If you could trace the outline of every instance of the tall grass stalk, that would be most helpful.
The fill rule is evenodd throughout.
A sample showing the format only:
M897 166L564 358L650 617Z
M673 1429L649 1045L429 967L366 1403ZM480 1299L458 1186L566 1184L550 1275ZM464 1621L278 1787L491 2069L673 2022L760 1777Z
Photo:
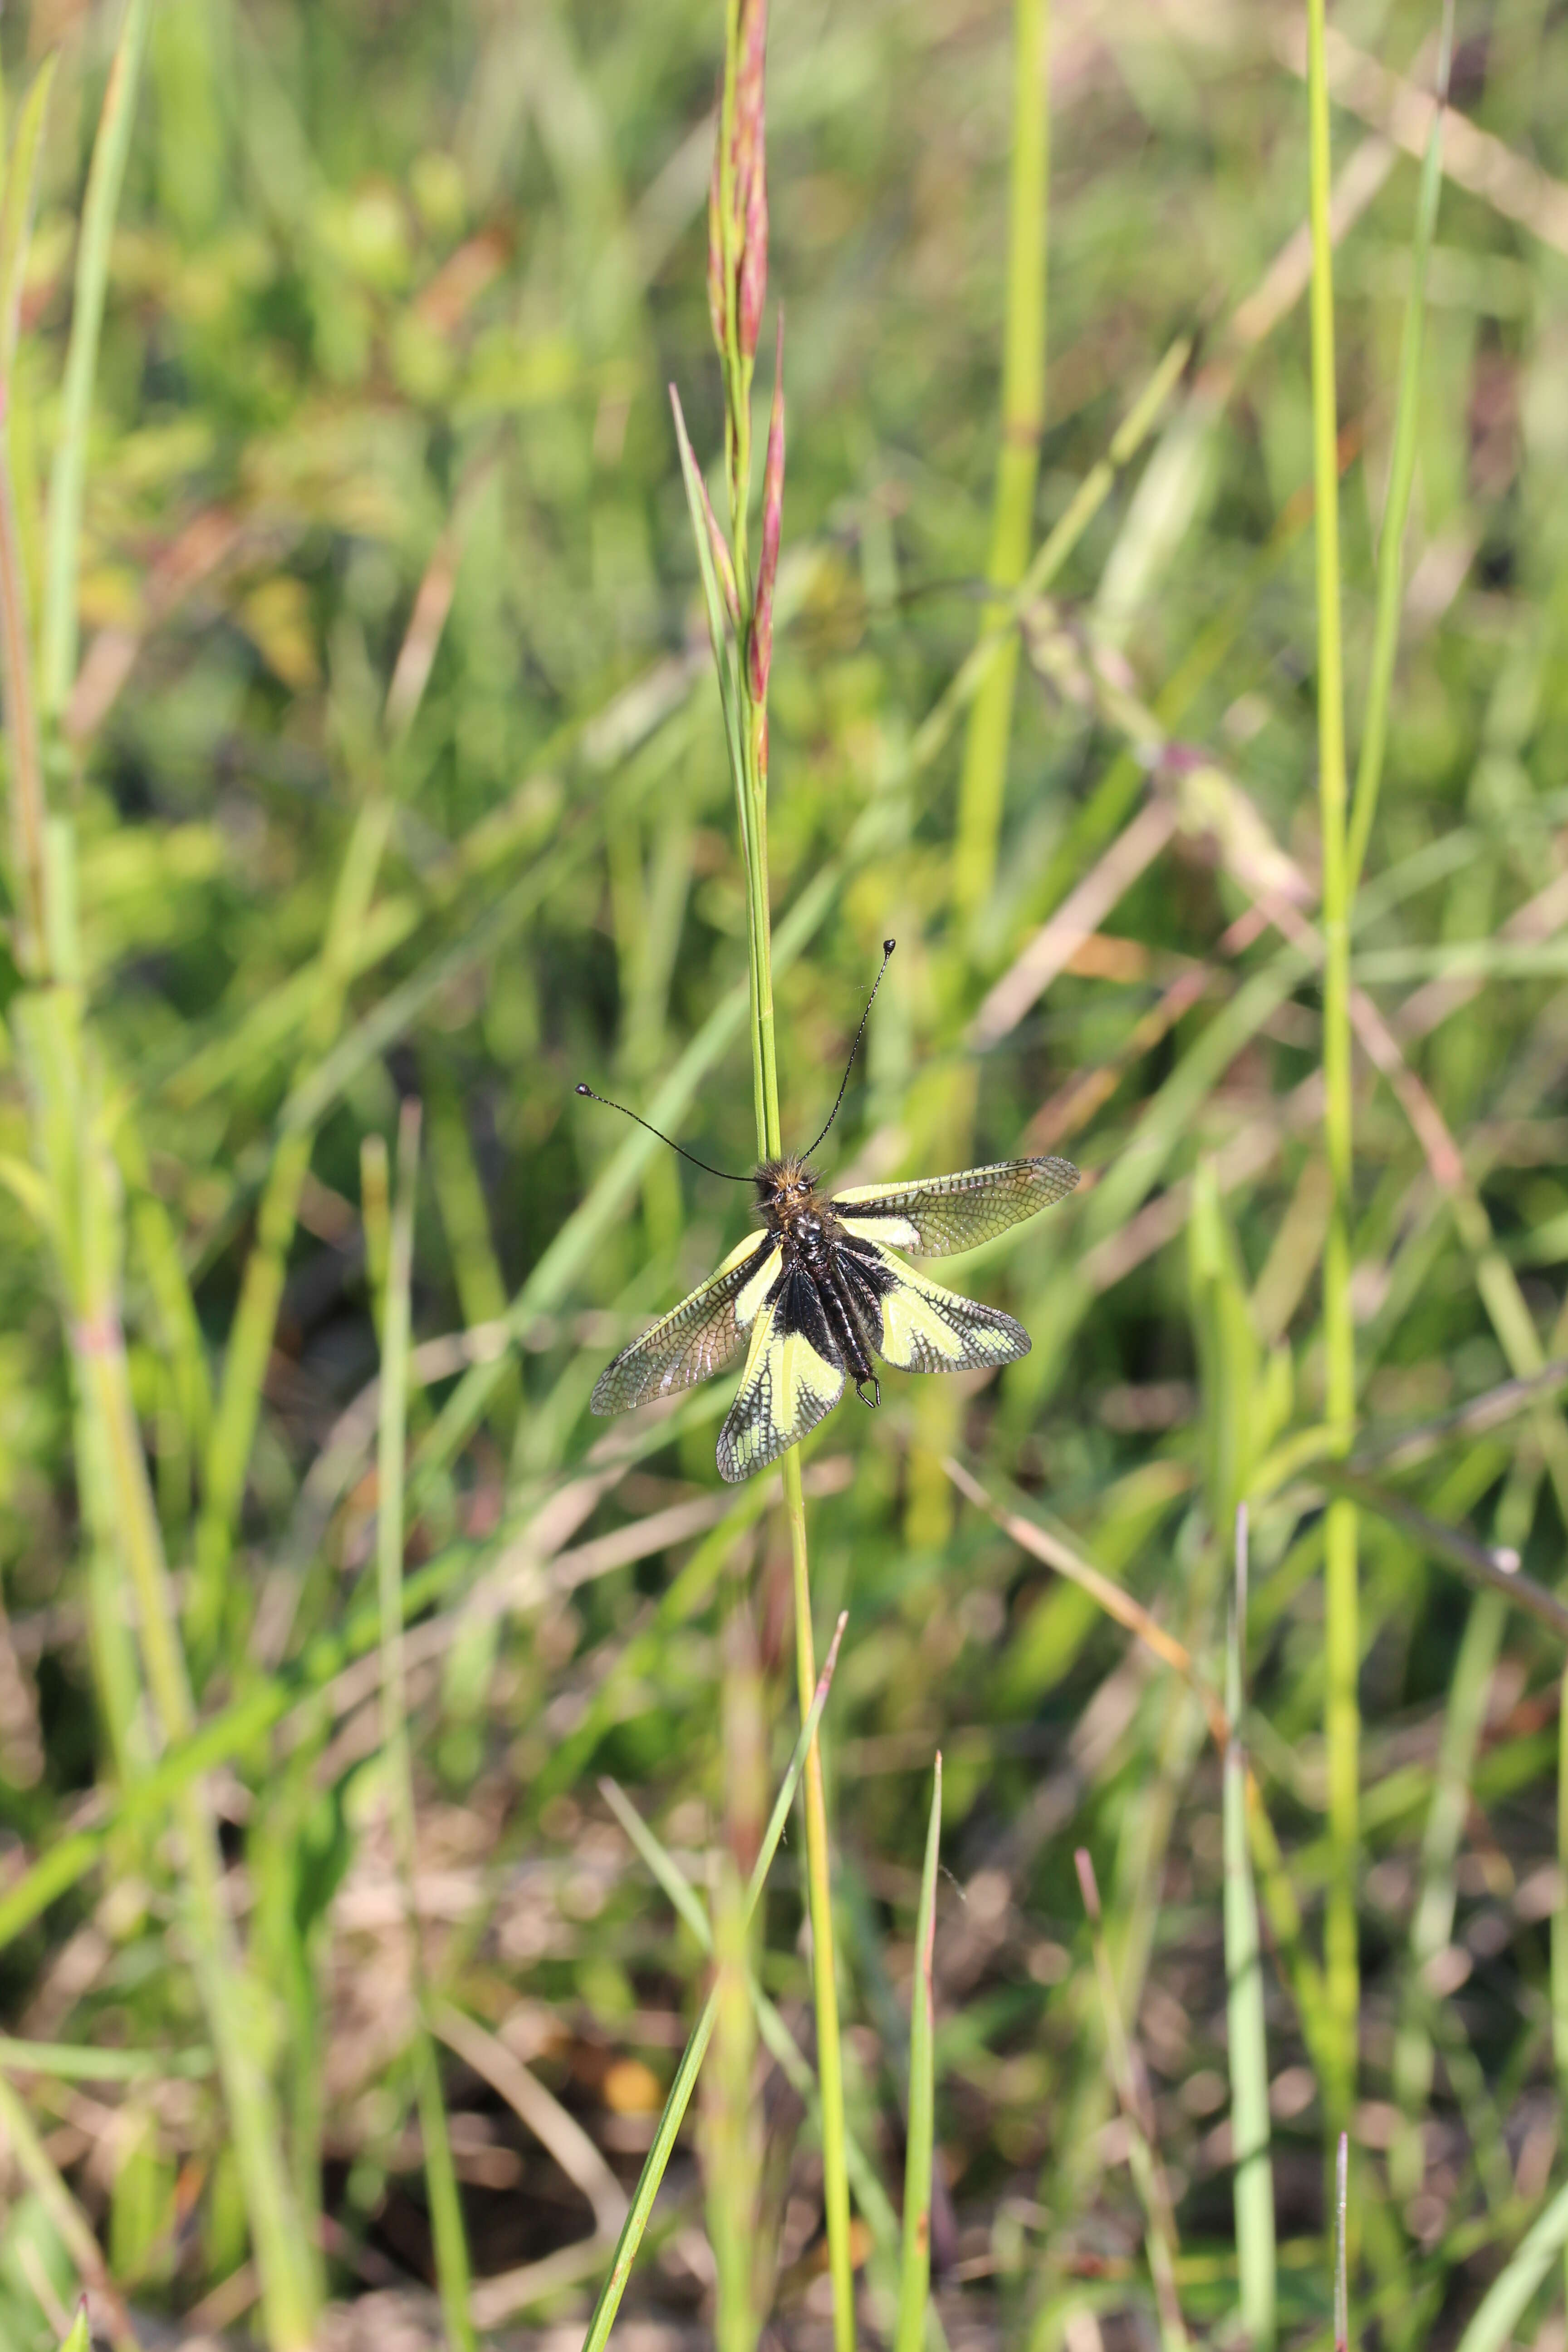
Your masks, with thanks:
M1254 2352L1267 2352L1276 2335L1276 2248L1273 2176L1269 2147L1268 2079L1261 1945L1248 1841L1246 1751L1242 1738L1247 1574L1247 1509L1241 1502L1236 1513L1235 1594L1227 1639L1226 1706L1230 1733L1225 1749L1223 1802L1225 1922L1235 2221L1242 2329Z
M470 2265L442 2094L420 1929L416 1884L416 1813L408 1727L404 1640L405 1469L411 1344L411 1281L421 1126L420 1105L409 1098L400 1111L383 1307L377 1465L377 1590L380 1619L382 1759L388 1815L405 1906L411 1971L417 2010L414 2046L416 2089L440 2299L448 2342L456 2352L472 2352L477 2341L468 2308Z
M714 2063L710 2071L703 2139L709 2228L717 2276L714 2338L718 2352L752 2352L758 2331L755 2277L763 2117L754 2093L757 2029L753 2010L751 1938L745 1914L745 1883L756 1855L766 1805L763 1693L746 1597L732 1595L725 1631L720 1756L723 1778L723 1827L712 1899L717 2009Z
M1347 786L1343 699L1330 121L1325 52L1325 0L1308 0L1311 382L1318 632L1317 694L1322 926L1325 946L1321 1054L1325 1093L1324 1134L1332 1199L1323 1256L1325 1417L1344 1448L1350 1444L1356 1409L1355 1349L1350 1277L1353 1125L1349 969L1353 887L1346 839ZM1326 1995L1333 2038L1332 2072L1323 2089L1326 2122L1336 2135L1349 2117L1356 2074L1359 1980L1356 1898L1359 1822L1359 1659L1358 1519L1355 1503L1342 1495L1330 1503L1325 1533L1325 1706L1330 1859L1325 1928Z
M1332 2246L1333 2331L1335 2352L1349 2352L1348 2214L1349 2134L1342 2130L1338 2137L1335 2156Z
M24 599L6 597L6 720L13 801L35 793L34 822L13 826L25 865L13 877L14 902L35 912L17 936L18 961L28 981L10 1007L18 1063L25 1073L31 1145L46 1187L47 1216L71 1362L86 1501L102 1559L114 1560L134 1609L141 1673L160 1744L174 1748L190 1738L196 1719L170 1574L132 1397L121 1312L123 1213L103 1081L79 980L71 824L47 822L37 746L35 662ZM265 2047L233 1938L216 1823L203 1782L189 1777L173 1791L173 1818L180 1839L186 1934L221 2078L229 2128L250 2225L268 2338L277 2352L302 2352L313 2338L316 2301L312 2261L292 2204ZM92 370L107 278L108 250L145 25L145 8L134 0L123 26L94 152L79 266L62 446L74 437L49 519L48 578L56 603L50 659L68 666L74 652L78 528ZM0 579L20 583L24 577L8 433L0 447ZM27 240L24 214L6 247L19 281ZM47 707L58 717L65 698L58 677Z
M682 462L702 576L736 803L746 893L754 1104L759 1156L775 1159L783 1150L777 1080L767 838L768 741L767 700L784 477L784 330L779 317L756 572L749 560L752 383L766 285L768 231L764 85L767 0L728 0L719 139L710 196L709 301L724 386L728 537L714 516L675 402ZM805 1759L803 1785L822 2131L825 2213L833 2292L836 2352L855 2352L854 2285L828 1833L821 1755L815 1742ZM782 1473L790 1541L799 1706L805 1717L816 1679L806 1518L797 1449L784 1454Z
M900 2294L893 2352L921 2352L925 2338L931 2263L931 2220L934 2153L934 2032L933 1960L936 1892L942 1814L942 1756L935 1758L932 1792L917 1921L911 1995L909 2111Z

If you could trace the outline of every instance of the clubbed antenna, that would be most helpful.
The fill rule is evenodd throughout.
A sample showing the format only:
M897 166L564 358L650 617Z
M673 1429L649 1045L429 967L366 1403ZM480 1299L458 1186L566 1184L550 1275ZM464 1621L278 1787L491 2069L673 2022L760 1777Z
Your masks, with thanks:
M575 1088L577 1094L626 1116L697 1167L725 1181L745 1182L752 1181L749 1174L738 1175L719 1170L701 1160L635 1112L599 1095L584 1083L579 1082Z
M819 1135L802 1156L808 1159L820 1144L831 1128L843 1100L851 1070L863 1036L871 1008L888 962L896 946L896 940L889 939L883 941L883 960L869 996L852 1045L841 1084L831 1113Z

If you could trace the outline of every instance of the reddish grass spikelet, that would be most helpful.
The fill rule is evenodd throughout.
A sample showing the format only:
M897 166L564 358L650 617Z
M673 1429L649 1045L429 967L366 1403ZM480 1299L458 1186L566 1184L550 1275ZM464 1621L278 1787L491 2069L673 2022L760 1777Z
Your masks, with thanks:
M699 473L698 480L712 558L731 625L739 633L741 619L739 595L731 549L711 503L705 478Z
M733 92L727 219L722 164L723 100L721 92L709 201L708 298L714 341L721 356L733 345L744 362L752 360L757 346L767 281L769 225L766 185L764 83L768 0L742 0Z
M762 541L749 648L749 679L753 701L760 706L765 701L771 661L773 597L780 548L785 452L783 373L783 310L778 317L774 383L764 471Z
M768 250L768 215L765 158L765 108L764 87L768 0L745 0L741 26L741 58L735 100L735 201L740 232L737 341L743 358L752 359L757 348L767 279Z

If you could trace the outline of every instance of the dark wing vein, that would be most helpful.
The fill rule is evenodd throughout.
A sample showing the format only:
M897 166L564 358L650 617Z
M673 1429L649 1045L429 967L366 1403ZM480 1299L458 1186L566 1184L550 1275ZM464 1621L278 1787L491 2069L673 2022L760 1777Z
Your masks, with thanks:
M811 1275L799 1266L790 1272L774 1296L761 1308L752 1326L747 1364L735 1398L721 1431L717 1452L718 1467L726 1483L737 1483L770 1464L813 1428L839 1400L845 1385L846 1367Z
M902 1263L879 1243L851 1239L843 1249L840 1262L874 1303L879 1324L877 1349L889 1364L908 1371L932 1372L997 1369L1030 1352L1029 1336L1015 1319L998 1309L947 1290Z
M973 1247L1066 1196L1079 1182L1079 1171L1070 1162L1054 1157L1010 1160L933 1179L894 1185L857 1187L836 1195L828 1205L854 1234L927 1256L946 1255Z
M736 1352L742 1335L736 1313L736 1301L773 1240L766 1233L752 1235L715 1275L614 1359L596 1382L591 1400L593 1412L602 1416L628 1410L654 1397L688 1388L722 1369Z

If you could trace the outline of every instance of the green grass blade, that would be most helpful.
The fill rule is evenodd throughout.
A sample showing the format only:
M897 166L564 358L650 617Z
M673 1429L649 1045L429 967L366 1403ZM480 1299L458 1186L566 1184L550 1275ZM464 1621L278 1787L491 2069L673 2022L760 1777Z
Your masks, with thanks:
M925 2340L931 2257L931 2216L934 2152L934 2011L932 1973L936 1891L942 1811L942 1759L937 1753L916 1930L915 1966L911 1994L909 2115L900 2296L894 2339L895 2352L921 2352Z
M600 1790L647 1868L706 1955L714 1945L708 1917L692 1886L617 1784L606 1778L600 1780ZM753 1977L751 1988L761 2039L807 2111L818 2135L822 2122L820 2095L813 2071L781 2013ZM897 2219L873 2164L853 2133L846 2131L846 2158L854 2196L879 2246L890 2252L900 2239Z
M1246 1753L1240 1737L1246 1631L1247 1526L1247 1506L1240 1504L1236 1514L1236 1592L1226 1647L1226 1711L1232 1729L1225 1754L1223 1800L1225 1927L1235 2210L1242 2329L1256 2352L1273 2345L1276 2330L1276 2257L1273 2173L1269 2150L1268 2075L1261 1946L1248 1841Z
M40 649L40 697L46 721L56 725L63 719L75 672L78 639L77 593L89 430L113 229L126 163L147 37L151 0L127 0L94 144L80 226L59 433L50 476Z
M1341 2131L1336 2150L1333 2231L1333 2318L1335 2352L1349 2352L1348 2238L1348 2134Z
M712 1951L712 1936L709 1918L694 1890L666 1849L616 1783L606 1776L600 1780L599 1789L641 1859L705 1954Z
M53 50L42 60L24 100L5 167L3 202L0 205L0 383L9 384L16 346L23 284L33 219L40 142L58 55Z
M416 2084L440 2300L449 2343L459 2352L471 2352L477 2342L468 2308L470 2265L429 2013L416 1895L416 1802L407 1717L404 1637L405 1470L411 1343L411 1282L421 1119L418 1104L405 1100L400 1119L384 1303L377 1468L377 1584L381 1627L383 1760L413 1943L420 2013L415 2054Z
M1349 1437L1355 1415L1356 1382L1350 1245L1353 1142L1349 951L1354 890L1347 860L1337 411L1330 124L1324 0L1308 0L1312 446L1314 464L1318 649L1317 693L1322 927L1327 949L1323 979L1322 1062L1325 1095L1324 1133L1333 1198L1324 1251L1323 1297L1326 1419ZM1330 1505L1325 1538L1325 1717L1331 1864L1325 1918L1326 1983L1336 2042L1331 2076L1324 2084L1325 2116L1332 2133L1348 2120L1356 2079L1359 1977L1356 1892L1359 1804L1359 1590L1356 1507L1347 1497Z
M687 2111L716 2021L717 1997L710 1991L682 2058L612 2260L612 2265L584 2337L584 2352L602 2352L608 2339L668 2163ZM809 1710L798 1738L748 1885L742 1918L748 1924L754 1914L830 1690L847 1618L841 1614Z
M1563 2187L1542 2211L1485 2296L1459 2340L1458 2352L1502 2352L1514 2337L1515 2326L1542 2284L1556 2254L1568 2245L1568 2187Z
M139 2339L121 2299L108 2271L94 2232L45 2147L27 2106L4 2074L0 2074L0 2127L16 2169L43 2203L81 2282L101 2299L108 2333L118 2352L133 2352Z

